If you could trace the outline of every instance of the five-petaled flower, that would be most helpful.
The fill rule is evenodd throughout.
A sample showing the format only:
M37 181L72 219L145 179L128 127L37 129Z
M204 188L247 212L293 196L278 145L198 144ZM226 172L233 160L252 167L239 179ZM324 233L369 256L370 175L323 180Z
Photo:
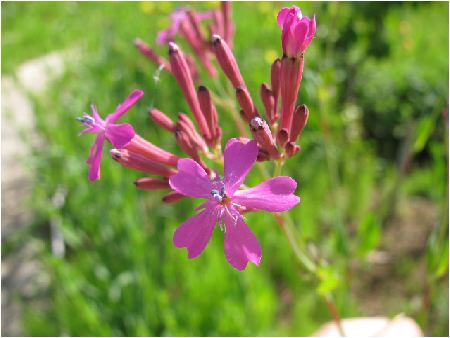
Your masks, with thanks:
M172 189L184 195L196 198L202 198L208 200L196 210L201 210L198 214L181 224L175 232L173 239L175 246L180 248L187 247L188 257L192 259L198 256L205 249L217 222L224 233L224 250L226 258L233 267L239 270L244 270L249 261L259 266L262 254L259 243L255 236L245 223L241 213L242 209L255 210L264 210L272 212L283 212L293 207L300 202L300 198L294 194L297 184L291 177L285 176L274 177L252 188L242 190L238 190L250 170L256 162L258 151L257 142L253 140L245 144L236 139L230 139L225 148L224 155L224 174L223 181L217 174L212 180L202 167L192 159L182 159L178 161L178 173L170 177L169 182Z
M282 46L284 54L290 57L296 58L302 53L304 52L311 42L316 32L316 21L314 16L311 20L308 16L302 16L301 10L297 6L293 6L290 8L282 8L279 12L277 18L278 24L282 30Z
M115 111L107 116L105 120L100 117L94 104L91 106L92 116L85 113L82 117L77 118L78 121L84 124L87 128L83 130L80 134L89 133L93 133L97 134L96 140L90 150L89 156L86 162L90 167L88 178L91 182L100 179L100 164L103 148L103 144L106 138L116 148L121 149L128 145L135 135L135 132L133 128L130 124L115 124L116 121L126 112L143 96L144 92L140 90L134 90L127 98L124 102L117 107Z

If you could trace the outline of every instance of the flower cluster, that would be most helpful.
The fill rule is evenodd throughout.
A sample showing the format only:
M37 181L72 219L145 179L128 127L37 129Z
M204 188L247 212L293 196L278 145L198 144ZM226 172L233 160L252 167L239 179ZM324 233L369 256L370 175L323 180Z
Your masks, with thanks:
M257 239L245 223L243 213L261 210L272 212L283 212L298 204L300 200L294 193L297 185L292 178L285 176L274 177L252 188L243 187L244 180L256 161L277 161L282 164L286 158L294 156L300 149L297 140L307 122L309 112L305 105L295 106L303 72L304 58L303 53L310 43L315 34L315 20L302 16L299 7L283 8L278 15L278 22L282 30L283 57L274 61L270 73L271 85L261 84L260 92L266 120L259 112L242 76L231 46L234 30L229 2L221 2L220 10L197 12L181 7L171 14L171 27L158 33L156 43L168 45L168 59L159 55L138 37L134 42L139 51L157 65L173 75L181 89L194 119L180 112L175 121L156 107L149 109L149 115L154 123L174 135L177 145L189 158L182 158L155 145L136 134L132 126L128 124L116 124L117 120L143 96L143 92L137 89L104 120L98 114L96 108L92 105L92 116L86 114L78 120L87 127L82 133L96 133L97 137L86 162L90 167L88 178L92 181L100 179L100 163L104 141L109 141L114 147L110 152L111 157L122 165L157 177L143 177L135 182L137 188L147 190L170 190L163 198L165 203L175 202L187 196L207 200L197 210L197 215L182 224L175 232L173 240L175 246L187 248L189 258L197 257L205 248L217 223L225 235L224 248L226 259L235 269L244 270L249 261L259 266L262 253ZM217 76L218 72L213 65L214 58L234 89L242 118L248 125L254 140L242 136L228 141L222 155L221 146L222 130L219 124L216 96L205 85L195 86L200 78L195 57L211 77ZM195 58L184 53L174 40L178 34L185 39L194 53ZM223 177L205 163L205 159L225 164ZM206 37L202 25L205 21L209 22L208 27L210 38ZM281 112L277 109L281 101Z

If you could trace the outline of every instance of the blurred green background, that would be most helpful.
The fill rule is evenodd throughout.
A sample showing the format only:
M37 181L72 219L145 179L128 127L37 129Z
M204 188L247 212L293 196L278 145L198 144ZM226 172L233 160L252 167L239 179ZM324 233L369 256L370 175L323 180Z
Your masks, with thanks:
M179 223L191 216L199 201L187 200L167 206L160 201L162 193L136 190L132 181L144 175L127 170L105 156L102 162L102 179L94 184L88 183L85 160L94 137L77 135L82 128L74 119L95 103L104 117L136 87L145 90L145 97L121 120L132 123L139 134L173 152L180 153L172 136L155 127L148 118L147 108L154 106L170 115L189 110L174 79L163 71L157 83L153 78L157 68L135 50L131 40L138 36L166 56L166 47L154 45L156 33L169 25L168 14L180 4L201 10L218 6L217 2L190 3L146 2L110 3L2 2L2 76L13 76L21 63L54 51L70 50L73 55L65 66L65 72L42 95L32 96L38 132L45 144L33 147L33 156L27 163L36 177L29 203L34 215L32 223L2 241L2 259L14 255L23 244L36 241L41 249L37 257L50 281L44 294L14 299L23 306L21 328L26 335L116 336L169 335L309 335L331 318L320 294L332 292L342 317L407 314L416 320L427 335L448 336L448 30L448 3L377 3L373 2L297 3L305 15L317 15L317 35L305 55L305 70L298 101L309 105L310 118L301 140L302 152L288 161L282 173L296 178L302 203L291 211L299 237L306 241L311 255L323 263L323 274L318 282L297 264L273 216L263 213L249 214L246 219L263 247L263 259L260 268L250 265L241 273L231 268L223 256L223 236L217 229L203 255L189 262L184 251L172 246L172 235ZM269 81L271 62L282 54L276 16L279 9L295 3L243 2L232 4L235 24L234 53L254 99L260 108L259 85ZM51 253L49 224L56 224L63 237L66 250L63 258ZM218 109L225 140L237 136L230 114ZM202 81L214 92L216 84L202 72ZM254 185L262 179L254 169L247 182ZM65 196L60 203L54 203L56 193Z

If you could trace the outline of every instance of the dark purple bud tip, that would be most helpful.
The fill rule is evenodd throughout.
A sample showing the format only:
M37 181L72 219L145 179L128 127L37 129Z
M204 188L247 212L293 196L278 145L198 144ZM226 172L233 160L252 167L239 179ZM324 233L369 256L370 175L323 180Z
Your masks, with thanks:
M215 34L213 34L212 37L212 43L215 45L221 43L222 39L219 35Z
M202 85L198 87L198 91L207 91L207 88L204 86Z
M277 135L277 141L280 146L284 147L288 141L289 139L289 132L287 131L288 130L284 128L280 130Z
M171 54L175 53L179 51L179 49L178 45L173 42L169 42L168 44L169 50L169 54Z

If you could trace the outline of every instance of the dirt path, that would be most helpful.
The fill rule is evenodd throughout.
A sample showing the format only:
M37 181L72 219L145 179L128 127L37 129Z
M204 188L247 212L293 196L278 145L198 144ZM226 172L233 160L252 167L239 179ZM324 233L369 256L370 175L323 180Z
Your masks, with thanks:
M30 226L33 216L27 206L33 183L33 175L27 162L30 155L30 145L39 145L39 140L35 132L34 106L30 97L42 95L52 79L62 74L63 70L63 58L61 53L52 53L43 57L29 61L18 67L14 76L2 76L1 83L2 90L1 105L1 170L1 198L2 244ZM22 302L44 294L48 286L48 277L37 259L39 252L43 249L39 242L31 238L25 241L26 244L6 254L2 254L2 319L1 324L2 336L11 336L24 335L21 326Z

